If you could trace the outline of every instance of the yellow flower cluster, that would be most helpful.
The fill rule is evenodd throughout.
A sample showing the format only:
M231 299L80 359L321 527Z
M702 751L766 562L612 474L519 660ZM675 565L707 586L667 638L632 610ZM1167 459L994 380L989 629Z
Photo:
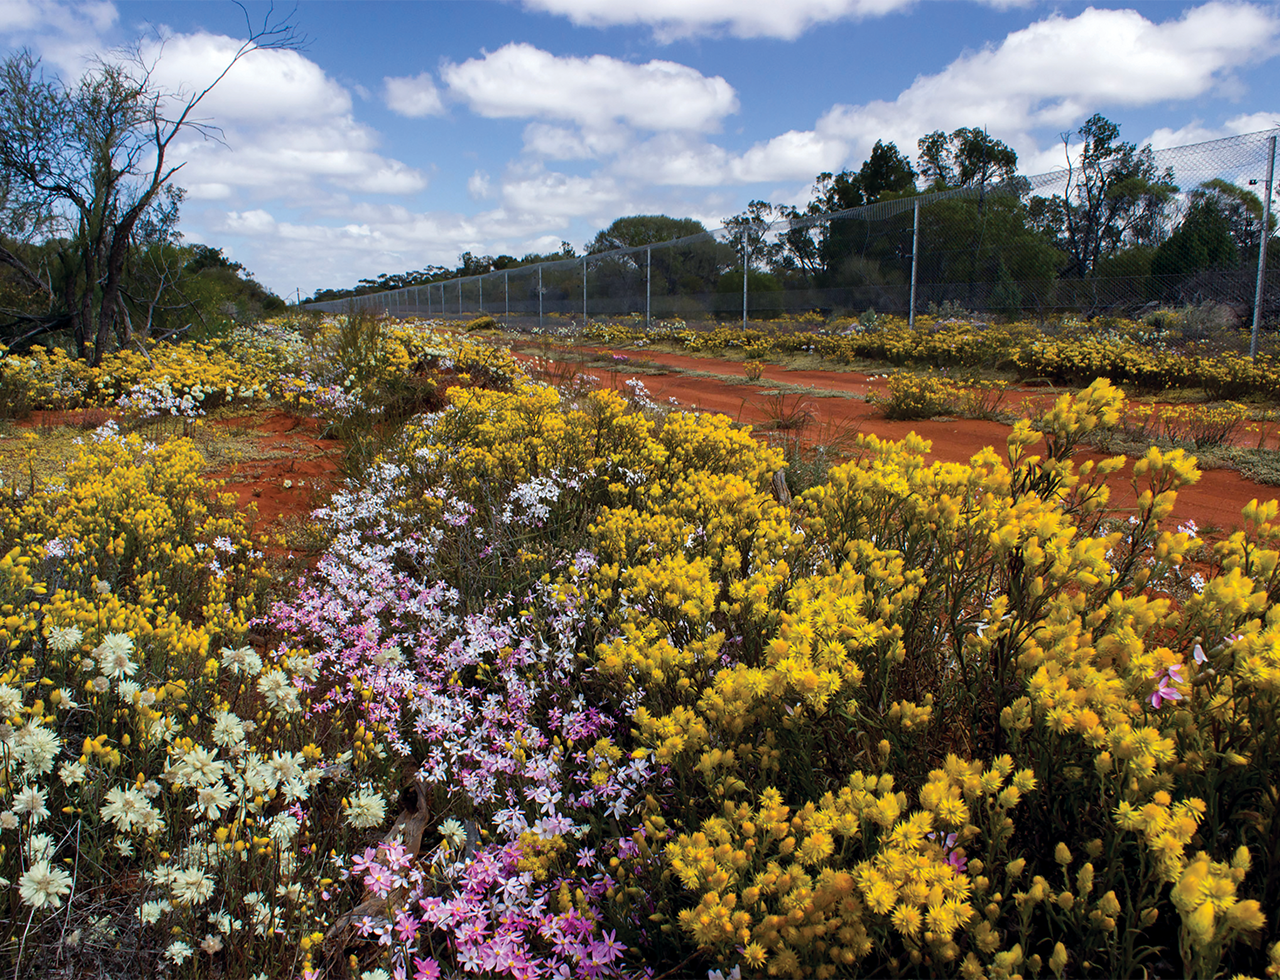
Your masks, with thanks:
M1070 456L1090 431L1116 423L1126 407L1119 389L1101 380L1013 431L1007 461L988 449L966 465L924 462L924 441L860 438L856 457L786 508L764 489L778 458L740 433L696 415L674 414L659 423L625 411L617 396L600 392L563 411L547 389L451 393L457 410L420 431L414 444L474 489L504 472L524 481L573 464L604 475L589 532L600 564L586 577L560 574L556 587L585 601L604 636L594 647L595 666L633 698L631 757L669 768L681 799L701 798L723 810L669 841L665 859L693 900L672 912L691 941L750 968L788 975L802 969L826 974L872 954L998 974L1045 962L1008 937L1030 939L1037 907L1071 908L1085 927L1115 933L1117 881L1082 869L1074 886L1057 893L1040 874L1024 890L1012 887L1018 832L1012 813L1051 757L1068 759L1055 789L1107 801L1090 819L1091 831L1148 868L1134 923L1185 873L1205 790L1196 791L1215 756L1183 708L1194 674L1190 636L1237 637L1219 645L1201 709L1243 732L1257 708L1243 692L1272 689L1278 677L1270 631L1280 629L1280 614L1247 623L1272 607L1247 571L1273 586L1279 573L1271 508L1257 507L1252 528L1219 546L1223 568L1182 609L1143 588L1174 575L1195 539L1163 528L1180 487L1198 478L1193 457L1152 447L1134 466L1135 521L1099 537L1080 533L1081 518L1106 513L1105 478L1125 464L1122 457L1076 468ZM946 766L885 790L959 719L1019 749L985 768L952 754ZM847 762L872 759L884 776L858 776L856 819L840 821L819 787L849 780ZM959 870L976 847L1010 882ZM778 777L786 775L788 813L779 817ZM1116 946L1106 962L1123 965L1128 954ZM1050 968L1067 968L1056 950ZM457 438L462 452L440 449Z
M1006 385L1000 382L986 381L961 382L937 375L900 372L892 375L888 380L889 397L883 401L883 411L887 418L901 420L925 419L940 415L959 415L965 417L989 417L996 413Z
M1194 344L1172 345L1161 343L1148 326L1134 321L1107 321L1106 325L1069 321L1062 323L1054 336L1046 336L1043 324L1023 321L1000 325L918 315L913 329L902 316L873 316L860 321L838 320L828 324L779 322L772 330L725 328L695 330L678 321L648 330L623 324L591 323L584 332L584 339L594 343L622 344L666 341L696 352L739 350L754 358L809 352L842 363L871 360L896 365L985 368L1004 363L1011 366L1022 376L1081 386L1099 376L1152 393L1174 388L1203 388L1212 400L1238 398L1251 392L1275 396L1279 391L1275 358L1264 354L1255 359L1230 351L1211 350Z
M247 623L264 613L262 543L249 537L249 515L235 512L234 499L200 477L205 464L188 440L173 439L157 447L105 427L87 438L59 481L27 496L6 490L0 525L0 701L4 706L5 781L0 785L0 874L23 878L22 899L33 911L60 906L75 873L77 899L114 879L146 881L148 894L135 905L135 929L160 924L171 951L224 948L229 970L245 976L295 956L299 940L326 922L318 894L338 876L322 831L298 808L322 779L324 758L362 777L380 765L374 735L337 726L316 734L298 722L306 705L294 680L315 674L306 650L259 650L246 643ZM46 858L34 862L15 841L15 824L26 839L53 840ZM75 841L75 857L59 854L60 842Z
M224 403L265 398L269 393L270 375L264 360L222 346L205 344L161 344L152 342L140 348L126 348L106 356L97 368L69 355L64 349L35 347L28 355L12 355L0 344L0 389L22 391L25 409L69 409L87 407L114 408L121 398L140 388L156 388L179 401L187 396L194 407L208 411Z

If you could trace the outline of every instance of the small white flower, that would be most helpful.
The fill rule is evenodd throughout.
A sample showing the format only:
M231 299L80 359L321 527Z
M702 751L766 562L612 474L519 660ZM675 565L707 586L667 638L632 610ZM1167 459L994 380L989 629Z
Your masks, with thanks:
M173 900L184 905L196 905L202 903L212 896L214 889L214 882L201 868L183 868L174 875L170 884Z
M209 924L219 931L222 935L227 936L242 926L240 920L233 919L230 914L223 911L211 912L207 917Z
M313 655L295 657L291 662L291 668L297 676L309 682L315 682L319 676Z
M466 843L467 835L465 828L460 822L454 819L447 819L437 828L441 835L455 848L460 848Z
M134 649L134 640L127 634L113 633L108 635L94 652L98 659L99 667L104 675L115 680L131 677L139 669L130 656Z
M276 891L277 897L284 899L291 904L295 904L300 900L302 893L302 886L297 881L289 884L279 884Z
M20 821L11 809L0 812L0 829L7 830L12 830L18 828Z
M69 786L78 784L84 780L87 774L86 767L78 761L70 761L64 763L59 769L59 775L64 785Z
M212 956L218 952L223 948L223 940L221 936L214 934L208 934L200 944L201 950L207 954Z
M33 824L38 823L51 814L45 805L46 799L44 791L34 786L28 786L14 795L13 810L17 814L25 813L30 814Z
M75 700L74 693L70 688L64 687L57 689L58 699L57 707L61 710L73 710L79 707L79 703Z
M300 824L297 818L287 813L280 813L273 818L268 828L268 835L280 845L287 846L291 843L299 830Z
M367 788L363 788L351 797L347 814L347 821L350 826L359 829L364 829L381 825L385 818L385 801L379 793Z
M257 675L262 669L262 663L261 659L252 647L246 646L234 650L227 647L221 649L222 656L221 661L222 666L227 667L236 673L252 677Z
M6 684L0 686L0 718L7 719L12 718L19 713L22 706L22 696L21 692Z
M34 862L44 860L50 861L54 858L55 844L53 837L45 833L37 833L30 836L26 843L26 851L29 861Z
M139 910L140 919L144 925L151 925L159 920L161 916L172 909L171 903L167 900L148 901L143 903Z
M71 542L60 537L49 540L45 542L45 556L60 559L66 558L70 552Z
M134 785L121 788L117 787L108 790L105 798L107 802L100 807L100 815L103 819L111 821L122 833L129 833L134 826L142 826L146 821L146 815L152 808L141 792Z
M215 784L198 788L196 801L187 807L189 811L198 814L202 813L206 819L214 820L220 816L222 811L233 801L222 780L218 780Z
M164 715L151 721L149 733L152 738L165 742L170 742L180 729L179 724L168 715Z
M257 690L264 696L270 708L279 709L291 714L301 711L297 688L293 685L283 670L275 669L263 675L257 683Z
M71 891L72 879L70 875L60 868L52 866L48 860L42 860L35 863L19 878L20 896L23 902L35 909L47 907L58 908L62 903L62 897Z
M165 951L164 958L175 964L181 964L191 957L193 953L193 948L188 944L180 940L175 940Z
M244 725L241 719L231 711L221 711L216 717L212 733L212 739L217 745L230 748L243 742L246 734Z
M42 775L52 771L54 759L61 748L61 741L55 733L36 722L32 722L20 729L13 738L13 750L15 757L23 763L33 773Z
M55 627L50 631L49 640L50 647L59 654L65 654L77 648L83 642L83 631L77 626L73 625L66 627Z

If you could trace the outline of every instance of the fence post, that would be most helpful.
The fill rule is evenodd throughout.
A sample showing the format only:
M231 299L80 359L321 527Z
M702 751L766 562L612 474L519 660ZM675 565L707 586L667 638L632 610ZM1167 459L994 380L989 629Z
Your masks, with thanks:
M646 248L646 297L645 318L646 328L650 327L651 303L651 248Z
M509 272L504 271L504 286L505 308L505 313L504 320L509 321L510 308L509 305Z
M916 305L916 294L918 259L918 247L919 225L920 206L918 198L914 204L913 213L913 244L910 292L909 328L914 328Z
M1263 204L1263 213L1255 293L1255 299L1250 348L1250 358L1256 358L1258 346L1265 290L1265 280L1269 233L1269 220L1274 177L1277 137L1273 135L1269 141L1269 159Z
M744 331L747 329L748 309L748 277L749 267L748 244L748 232L746 227L744 227L742 238L743 259L744 263L743 282L743 300L742 327Z
M587 256L583 255L583 327L585 330L587 323Z
M478 278L479 302L479 312L482 317L484 315L483 298L483 275Z
M542 273L542 267L539 263L538 270L538 307L539 329L541 330L543 326L543 296Z

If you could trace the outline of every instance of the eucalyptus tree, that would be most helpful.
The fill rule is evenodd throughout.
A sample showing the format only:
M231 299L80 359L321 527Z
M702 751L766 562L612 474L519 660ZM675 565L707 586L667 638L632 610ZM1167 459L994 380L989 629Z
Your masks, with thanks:
M29 335L45 329L70 328L80 355L98 364L112 342L126 344L131 329L126 284L130 255L136 248L172 239L182 193L172 180L184 164L171 156L176 138L190 129L218 139L219 130L196 116L198 107L239 60L257 50L296 47L299 38L290 20L274 21L269 12L259 27L247 23L248 35L211 82L190 92L164 90L155 77L156 58L146 58L141 47L92 62L79 78L69 82L45 72L40 60L24 48L0 63L0 258L44 308L16 318L27 322Z

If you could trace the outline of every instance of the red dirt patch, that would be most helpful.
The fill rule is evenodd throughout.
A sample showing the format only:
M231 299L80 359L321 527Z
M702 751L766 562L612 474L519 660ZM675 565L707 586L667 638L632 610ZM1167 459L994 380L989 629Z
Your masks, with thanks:
M913 431L932 442L930 459L964 463L987 445L1003 450L1010 427L993 421L963 419L902 422L884 419L879 409L865 401L867 394L888 395L886 378L853 371L790 370L772 365L764 366L763 380L814 388L815 396L806 398L805 405L812 414L809 431L821 431L823 426L842 427L897 440ZM747 383L741 363L649 351L628 355L630 362L621 362L617 384L630 377L625 368L668 366L682 369L744 376L741 385L710 378L668 374L640 376L654 400L662 405L674 396L682 406L721 413L758 426L770 422L769 398L757 387ZM1174 513L1175 520L1194 519L1200 527L1216 527L1228 532L1241 525L1241 509L1253 499L1266 500L1280 496L1280 488L1257 483L1230 469L1203 470L1199 482L1180 491ZM1110 480L1113 506L1122 511L1137 504L1131 484L1132 463ZM1058 395L1038 390L1009 392L1005 404L1050 401ZM1077 459L1102 460L1104 455L1082 451ZM804 395L788 394L784 405L791 405ZM821 397L822 392L837 392L854 397Z
M211 478L225 481L225 491L236 494L238 507L257 506L257 517L253 531L260 532L288 518L306 519L340 481L338 463L342 450L341 443L331 439L321 439L322 425L316 420L273 411L265 415L218 420L215 424L228 428L249 428L257 435L255 456L207 475Z

